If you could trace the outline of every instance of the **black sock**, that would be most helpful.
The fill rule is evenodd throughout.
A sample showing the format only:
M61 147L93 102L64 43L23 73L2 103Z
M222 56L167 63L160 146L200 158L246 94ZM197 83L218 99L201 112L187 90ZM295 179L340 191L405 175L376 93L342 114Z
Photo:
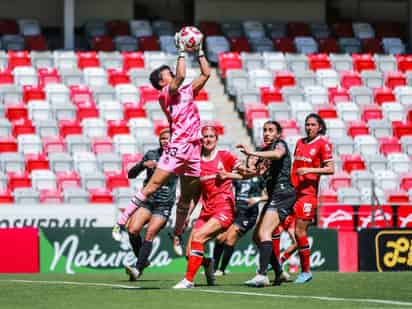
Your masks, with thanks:
M139 253L138 260L136 266L136 268L140 271L142 271L148 264L148 259L152 249L152 241L145 240L142 245L141 249Z
M223 244L216 241L215 242L214 250L213 252L214 268L215 270L218 269L219 264L220 260L224 247L224 245Z
M222 261L220 268L221 271L224 272L232 256L234 250L234 246L230 246L226 244L224 246L224 250L223 254Z
M258 273L262 275L266 275L267 273L267 269L271 259L272 251L272 242L270 241L264 241L259 243L259 255L260 253L259 262L259 268Z
M137 258L138 258L140 249L142 245L142 240L140 234L133 234L129 233L129 240L132 247L132 249L136 257Z
M279 277L282 271L281 272L281 267L279 262L277 258L276 258L274 253L272 252L271 258L270 261L271 264L274 272L275 273L275 277Z

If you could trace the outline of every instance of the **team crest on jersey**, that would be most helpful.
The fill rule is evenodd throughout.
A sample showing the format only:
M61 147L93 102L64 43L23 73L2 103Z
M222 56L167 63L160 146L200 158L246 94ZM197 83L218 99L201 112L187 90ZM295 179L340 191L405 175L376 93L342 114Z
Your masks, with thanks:
M315 155L316 151L316 149L312 148L310 151L310 155Z
M218 170L224 169L224 166L222 162L220 161L219 160L218 164L217 168L218 166Z

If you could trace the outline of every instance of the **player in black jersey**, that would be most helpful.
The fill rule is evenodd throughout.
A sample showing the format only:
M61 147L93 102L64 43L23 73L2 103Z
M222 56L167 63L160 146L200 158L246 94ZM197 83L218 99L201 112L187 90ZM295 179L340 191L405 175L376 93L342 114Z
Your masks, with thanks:
M135 267L130 266L126 266L126 271L131 281L135 281L141 276L144 269L149 264L148 259L152 249L152 242L159 232L165 225L169 217L176 198L176 189L177 177L172 175L169 180L147 199L135 212L128 221L127 228L129 234L129 238L134 253L138 259ZM129 170L128 174L128 178L135 178L146 169L146 176L144 184L148 182L153 173L160 158L164 148L168 143L170 139L170 129L165 129L160 132L159 139L160 148L151 150L146 153L141 161ZM141 230L147 224L143 243L140 234Z
M268 199L263 209L255 230L255 240L258 245L260 257L259 260L259 268L256 276L252 279L246 282L247 285L261 287L269 285L269 280L267 276L267 269L270 262L275 270L275 279L274 284L280 284L280 279L281 271L279 262L273 253L272 244L272 233L288 215L292 214L296 196L295 191L292 185L290 176L291 164L291 156L286 142L281 139L282 128L278 122L274 121L268 121L264 124L263 131L263 137L265 146L259 151L251 151L246 145L238 145L239 150L247 155L254 155L259 157L262 161L258 170L265 180Z
M217 236L215 243L213 256L214 262L215 276L224 275L228 264L233 253L236 242L253 227L254 227L259 213L258 203L266 198L262 193L264 186L264 182L262 176L257 176L252 178L244 179L238 174L226 173L220 173L220 177L225 178L232 178L235 190L236 208L236 213L234 222L227 231ZM249 168L256 169L256 164L258 161L258 157L254 156L249 156L246 161L246 167ZM219 265L222 256L222 260L220 266Z

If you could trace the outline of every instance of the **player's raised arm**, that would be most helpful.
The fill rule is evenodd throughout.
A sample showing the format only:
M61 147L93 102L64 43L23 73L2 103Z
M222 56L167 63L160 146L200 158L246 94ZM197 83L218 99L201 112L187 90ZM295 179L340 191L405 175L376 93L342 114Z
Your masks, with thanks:
M181 85L183 82L186 76L186 64L185 60L186 54L184 45L180 37L180 33L179 32L175 34L175 39L176 47L178 51L178 55L176 69L176 74L174 78L172 80L169 86L169 92L171 93L175 93Z
M202 88L203 88L210 76L211 72L210 66L208 61L205 56L202 45L201 43L197 52L198 56L198 61L200 66L200 70L201 72L199 77L195 79L192 83L193 92L194 96L196 96Z

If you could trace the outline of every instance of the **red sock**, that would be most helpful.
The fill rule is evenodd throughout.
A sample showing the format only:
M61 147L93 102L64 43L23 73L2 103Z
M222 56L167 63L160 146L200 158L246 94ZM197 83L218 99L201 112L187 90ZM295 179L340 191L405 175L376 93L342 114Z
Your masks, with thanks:
M309 272L310 270L310 248L307 236L297 238L298 250L299 253L302 270L302 272Z
M188 281L193 282L195 276L198 270L202 264L204 252L204 248L203 244L198 242L192 241L191 244L191 251L189 256L188 261L187 271L185 277Z
M285 263L289 258L291 255L289 252L285 251L284 251L281 257L281 264Z
M281 232L279 228L276 228L272 233L272 244L273 252L278 261L280 260L280 242Z

